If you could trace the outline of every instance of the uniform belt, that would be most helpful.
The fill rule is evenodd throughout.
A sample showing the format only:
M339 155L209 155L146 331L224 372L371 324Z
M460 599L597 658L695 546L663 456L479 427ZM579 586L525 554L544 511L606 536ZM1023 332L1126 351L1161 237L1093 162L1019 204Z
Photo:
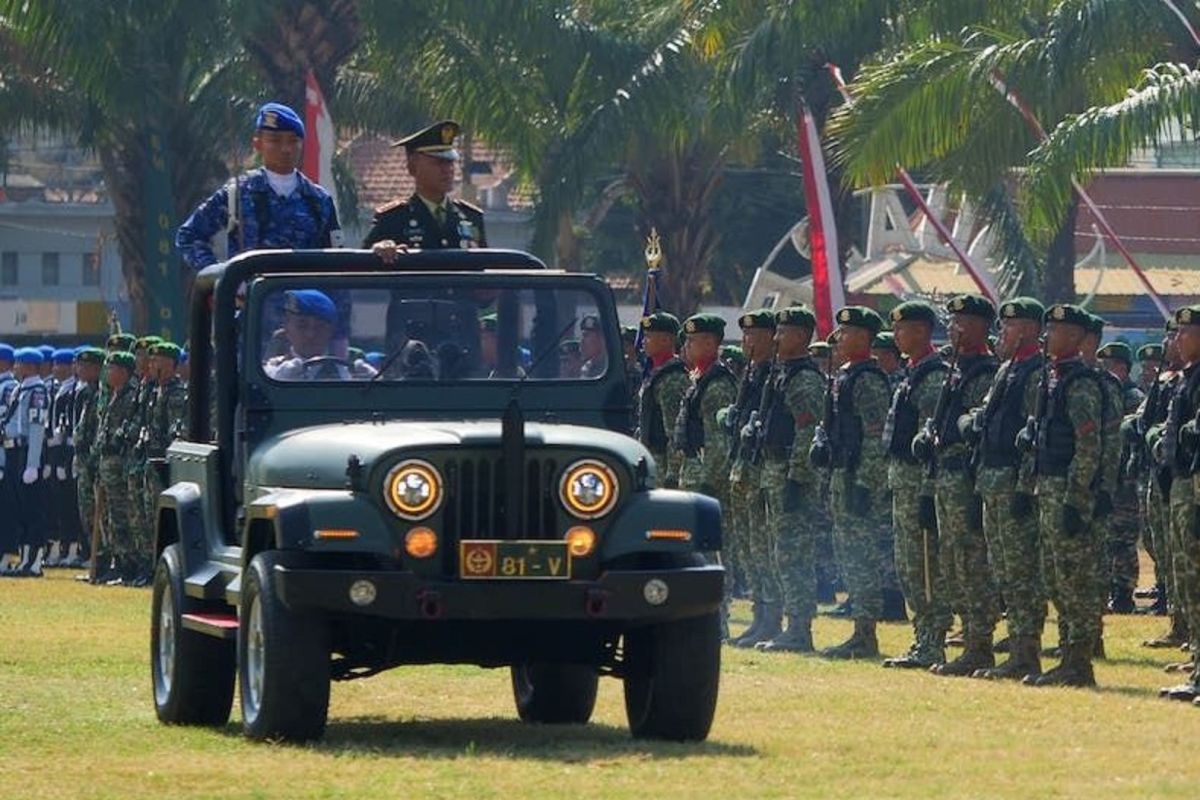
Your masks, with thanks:
M18 437L14 438L3 438L3 449L13 449L25 447L28 441L23 437Z

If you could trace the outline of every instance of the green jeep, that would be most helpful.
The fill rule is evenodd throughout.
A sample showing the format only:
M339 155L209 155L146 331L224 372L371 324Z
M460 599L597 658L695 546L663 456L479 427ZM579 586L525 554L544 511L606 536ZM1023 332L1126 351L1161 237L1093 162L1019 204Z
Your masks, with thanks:
M600 674L620 677L633 736L702 741L710 730L718 692L723 571L701 555L721 548L720 506L707 496L655 488L656 466L647 450L625 433L631 418L617 317L610 289L595 276L550 271L527 253L494 250L412 252L388 267L366 251L276 251L245 254L198 274L190 320L192 379L186 438L173 443L162 465L166 487L157 502L151 648L156 715L165 723L223 725L230 715L236 672L245 734L255 739L306 740L323 735L332 681L365 677L402 664L457 663L509 668L518 715L530 723L585 723L592 713ZM351 354L351 345L377 350L372 361Z

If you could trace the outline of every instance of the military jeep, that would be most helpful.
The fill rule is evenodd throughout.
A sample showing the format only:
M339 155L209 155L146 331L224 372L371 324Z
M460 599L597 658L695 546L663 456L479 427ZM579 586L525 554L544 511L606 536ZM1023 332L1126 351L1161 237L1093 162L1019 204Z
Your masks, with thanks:
M494 250L410 252L388 267L367 251L265 251L246 254L202 271L195 282L190 324L192 372L186 438L173 442L161 467L167 488L157 500L151 635L152 684L157 717L164 723L222 725L229 719L237 675L244 732L253 739L305 740L320 737L326 728L331 681L366 677L402 664L452 663L509 668L518 717L532 723L586 723L592 714L599 675L620 677L633 736L700 741L709 733L718 694L723 571L701 555L721 547L720 506L707 496L656 488L656 466L647 450L624 432L631 416L614 302L607 286L595 276L550 271L527 253ZM373 365L350 351L352 343L374 348Z

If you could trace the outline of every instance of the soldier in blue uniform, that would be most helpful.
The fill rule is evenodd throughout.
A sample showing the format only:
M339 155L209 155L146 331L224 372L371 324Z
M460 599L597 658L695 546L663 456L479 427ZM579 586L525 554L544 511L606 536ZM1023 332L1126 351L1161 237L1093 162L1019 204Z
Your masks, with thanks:
M411 197L397 199L376 209L374 220L364 242L364 247L371 247L385 262L390 263L399 249L463 249L487 246L482 210L464 200L449 197L455 182L455 168L460 156L453 144L461 129L458 123L446 119L397 141L392 146L402 146L406 149L408 173L415 179L416 190Z
M42 462L42 477L46 484L45 492L46 508L46 529L45 533L49 548L45 566L51 567L58 566L66 547L64 541L64 517L60 483L54 468L62 462L64 440L57 430L59 400L63 386L73 387L73 373L74 351L69 349L53 349L49 358L50 373L43 378L49 402L47 434Z
M3 476L0 480L0 491L7 495L9 515L4 524L10 538L0 549L7 552L14 546L18 549L20 560L15 569L2 573L8 576L41 577L45 553L44 504L42 492L45 483L42 478L41 467L49 409L49 401L44 383L39 375L44 359L40 351L34 348L23 348L15 352L15 377L20 383L10 391L0 422L3 438Z
M211 240L223 230L227 236L227 252L230 257L246 250L273 248L297 249L339 247L344 243L332 197L326 189L308 179L296 169L301 157L305 130L302 121L292 109L277 103L266 103L258 111L252 145L263 161L263 167L232 178L198 207L180 227L176 236L176 246L187 263L196 270L217 262ZM234 200L231 219L231 196Z

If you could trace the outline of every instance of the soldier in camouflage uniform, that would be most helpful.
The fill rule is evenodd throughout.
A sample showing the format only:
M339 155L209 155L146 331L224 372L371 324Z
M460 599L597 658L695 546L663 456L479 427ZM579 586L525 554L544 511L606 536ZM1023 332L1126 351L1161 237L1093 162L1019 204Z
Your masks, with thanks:
M878 533L878 545L880 550L881 578L883 605L882 620L907 622L905 600L897 570L895 536L892 514L887 514L880 517L881 524ZM872 345L872 356L887 376L890 390L893 395L905 377L906 371L901 361L901 352L898 348L892 331L884 330L875 336Z
M912 301L898 305L890 314L895 340L907 359L906 375L894 392L883 436L883 443L889 457L888 485L892 493L892 514L895 532L895 561L901 585L913 614L914 642L904 655L883 661L884 667L925 669L945 661L944 638L951 622L944 578L939 570L937 528L932 482L925 464L913 454L913 439L932 422L948 367L931 343L937 319L935 309L926 302Z
M1139 348L1134 356L1142 366L1137 385L1145 395L1141 406L1123 419L1121 432L1126 444L1127 459L1122 465L1126 479L1135 481L1137 493L1140 541L1154 563L1153 603L1146 609L1138 609L1134 612L1166 616L1168 612L1166 581L1167 570L1156 548L1156 542L1153 532L1153 513L1149 504L1154 471L1144 443L1144 435L1148 427L1144 425L1143 417L1151 406L1160 405L1165 415L1165 400L1158 403L1159 377L1164 371L1164 346L1159 343L1149 343Z
M817 519L818 537L816 550L817 600L819 604L831 604L836 602L836 588L839 581L839 575L833 549L832 532L832 519L828 506L829 484L829 471L818 471L818 480L820 488L820 503L809 512ZM809 352L815 363L827 380L832 371L833 347L826 341L820 340L809 344Z
M838 331L837 346L842 364L825 398L822 424L809 454L812 465L820 469L830 468L830 504L833 520L835 550L848 588L854 631L848 640L821 653L834 659L873 658L879 654L875 625L882 612L880 555L876 538L881 516L891 512L886 505L886 459L881 438L890 402L888 381L869 354L872 340L882 327L882 319L871 309L851 305L837 312Z
M99 422L97 408L98 384L105 357L104 352L98 348L86 347L77 352L76 360L78 373L76 387L74 434L76 444L71 472L76 476L83 546L90 549L93 530L96 524L96 487L99 453L93 445L96 438ZM97 553L89 552L88 558L99 558Z
M150 347L151 373L155 380L151 406L146 427L146 456L148 461L166 458L166 450L174 439L181 435L185 420L187 400L187 390L182 381L177 375L177 366L182 352L178 345L170 342L162 342ZM146 517L151 523L148 528L149 541L153 541L156 504L158 496L165 488L157 470L150 466L145 471L145 484L143 493ZM141 566L149 577L151 566L151 552L148 548L142 555Z
M637 438L650 450L658 469L658 485L667 488L676 488L679 484L680 453L670 447L670 433L678 417L681 404L690 381L687 368L676 354L675 345L680 326L677 318L667 312L658 312L642 319L643 345L650 370L641 382L637 405L638 415Z
M950 314L949 333L954 353L946 400L932 426L933 446L936 453L935 504L943 566L949 569L963 605L964 651L955 660L930 668L936 675L967 676L994 666L993 633L1000 614L1000 602L989 562L983 526L983 502L976 489L970 434L974 433L968 411L982 404L999 364L988 348L987 334L995 315L995 308L987 299L976 295L963 295L952 299L946 306ZM914 452L929 451L925 432L914 441Z
M100 415L95 446L99 455L98 470L99 480L105 494L106 527L116 563L117 575L113 583L131 582L135 579L136 557L142 550L141 543L133 537L141 534L132 527L130 519L133 500L130 496L127 472L129 452L136 434L131 427L136 417L136 398L139 386L135 375L135 357L126 351L117 351L109 354L106 360L106 378L110 392L107 402Z
M753 425L757 419L774 354L775 317L772 311L758 310L744 315L737 320L743 334L742 349L748 361L734 403L726 410L724 419L730 440L731 469L729 474L731 519L738 547L737 556L742 565L753 600L753 618L750 627L730 643L738 647L751 647L770 640L780 633L782 617L782 589L774 569L766 523L765 496L761 487L761 467L751 459Z
M1044 307L1033 298L1015 298L1000 307L1001 332L997 345L999 356L1003 359L984 404L973 412L972 426L979 431L977 488L983 499L984 533L998 591L1006 600L1010 655L1005 664L977 670L973 677L1018 680L1041 673L1040 644L1046 613L1046 599L1042 581L1037 515L1035 507L1034 431L1028 420L1036 417L1041 378L1046 363L1039 347Z
M720 344L723 338L725 323L718 315L698 314L687 319L683 325L692 366L689 386L683 398L674 428L672 444L684 457L680 473L680 488L707 494L721 501L723 509L728 509L728 494L726 480L728 473L729 441L716 419L718 411L729 406L736 398L737 384L728 368L718 358ZM728 550L730 534L736 534L728 523L728 512L724 511L725 544Z
M1120 405L1114 410L1112 425L1106 425L1106 432L1111 434L1116 443L1113 447L1118 453L1113 499L1113 511L1109 520L1103 574L1107 608L1114 613L1129 614L1135 612L1134 591L1137 585L1139 570L1137 542L1139 535L1139 510L1136 479L1132 476L1121 481L1120 469L1129 459L1128 439L1119 435L1119 426L1126 416L1135 413L1144 399L1144 393L1129 379L1133 358L1132 350L1123 342L1109 342L1097 352L1101 367L1111 376L1105 380L1109 384L1115 382L1119 389Z
M819 533L819 518L811 512L821 504L820 477L807 460L813 436L823 408L825 378L807 352L815 326L815 316L806 307L790 307L776 313L776 360L760 410L759 448L762 458L762 483L766 498L768 534L773 556L772 565L782 588L783 609L788 622L786 631L757 646L766 651L813 652L811 624L816 612L816 546Z
M1182 610L1189 629L1192 658L1190 673L1183 684L1162 689L1159 694L1170 699L1195 701L1200 695L1200 660L1196 656L1200 649L1200 515L1197 505L1200 498L1196 490L1196 478L1200 471L1200 357L1200 304L1180 308L1175 314L1179 355L1185 365L1171 400L1165 425L1153 429L1149 438L1153 447L1160 449L1163 462L1171 467L1170 508L1171 543L1175 568L1176 590L1175 599Z
M1036 493L1048 593L1054 602L1063 627L1064 640L1061 646L1061 663L1039 676L1028 675L1023 683L1039 686L1094 686L1095 680L1091 661L1101 631L1102 603L1096 590L1103 539L1093 522L1096 488L1101 480L1103 390L1099 375L1080 358L1080 348L1092 322L1090 314L1075 305L1056 304L1046 311L1047 349L1051 361L1044 413L1037 422L1036 460Z
M162 342L159 336L147 336L137 339L134 349L137 389L134 401L133 415L129 422L131 441L127 454L127 487L130 500L129 511L129 525L135 541L151 541L151 524L144 500L148 466L146 444L148 422L156 388L156 381L151 371L150 348ZM141 579L148 580L149 576L140 574L142 564L135 560L130 563L129 569L132 573L131 582L141 583Z

